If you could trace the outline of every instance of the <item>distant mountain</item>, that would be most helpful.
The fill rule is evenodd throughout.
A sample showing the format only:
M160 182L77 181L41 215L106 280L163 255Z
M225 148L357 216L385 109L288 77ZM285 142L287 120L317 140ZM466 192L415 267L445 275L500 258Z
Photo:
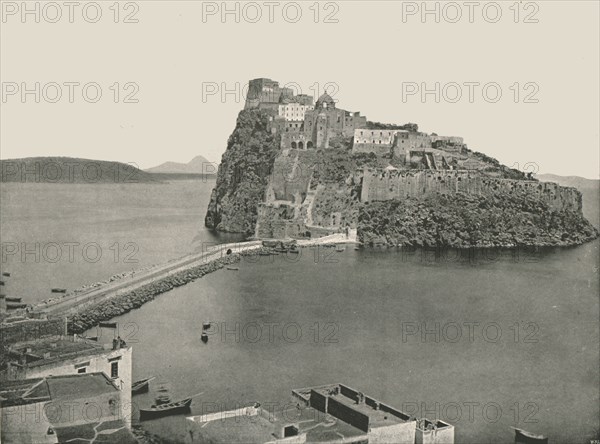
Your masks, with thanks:
M215 175L217 168L216 164L199 155L195 157L188 163L166 162L158 166L143 170L149 173L158 173L181 174L206 174Z
M596 188L596 189L600 187L600 180L596 179L589 179L577 176L561 176L553 174L539 174L535 175L536 180L537 179L544 182L553 182L557 183L562 186L574 187L578 189L591 188Z
M577 188L582 194L583 210L584 216L596 227L600 227L600 180L583 178L578 176L562 176L551 174L539 174L534 177L543 182L554 182L560 185Z
M7 159L0 160L0 182L41 183L130 183L157 182L156 178L132 165L119 162L94 160L68 157L27 157L29 158Z

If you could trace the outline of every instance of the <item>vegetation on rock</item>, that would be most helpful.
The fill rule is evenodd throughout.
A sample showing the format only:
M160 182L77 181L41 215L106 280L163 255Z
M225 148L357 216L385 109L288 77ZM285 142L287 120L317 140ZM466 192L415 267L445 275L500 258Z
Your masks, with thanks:
M217 229L221 231L253 234L256 223L258 205L263 199L275 158L279 152L280 137L268 131L269 119L272 115L267 111L253 109L240 112L235 129L228 141L227 147L218 170L216 187L211 198L205 221L206 226Z
M361 207L359 215L358 234L360 240L369 245L418 246L433 247L438 246L454 248L481 247L549 246L564 246L580 244L598 237L598 231L579 213L572 211L554 211L545 203L531 196L513 195L500 193L491 197L460 194L450 195L437 194L418 199L414 198L376 202Z

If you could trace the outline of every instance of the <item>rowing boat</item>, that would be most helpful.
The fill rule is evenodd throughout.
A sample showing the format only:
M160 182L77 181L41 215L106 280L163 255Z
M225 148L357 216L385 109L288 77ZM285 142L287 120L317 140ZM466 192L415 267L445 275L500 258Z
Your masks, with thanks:
M140 409L140 420L151 419L175 414L189 411L191 403L193 399L192 397L178 401L159 405L154 405L150 408L144 409Z
M149 389L149 382L154 379L156 378L154 377L150 377L152 378L148 378L137 381L132 383L132 387L131 388L132 394L146 393Z
M524 444L548 444L548 438L542 435L538 435L515 427L510 427L515 430L515 443Z

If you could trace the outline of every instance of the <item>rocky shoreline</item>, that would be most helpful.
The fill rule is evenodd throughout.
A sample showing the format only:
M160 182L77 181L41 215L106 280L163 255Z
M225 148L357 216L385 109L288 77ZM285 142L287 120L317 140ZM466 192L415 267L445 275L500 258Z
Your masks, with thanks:
M580 245L598 237L598 230L587 221L580 212L565 210L560 211L552 210L547 203L533 197L524 197L498 192L494 197L459 194L453 196L433 195L423 198L407 198L401 201L397 200L374 202L362 208L359 216L358 237L363 244L370 246L416 247L465 249L472 248L566 247Z

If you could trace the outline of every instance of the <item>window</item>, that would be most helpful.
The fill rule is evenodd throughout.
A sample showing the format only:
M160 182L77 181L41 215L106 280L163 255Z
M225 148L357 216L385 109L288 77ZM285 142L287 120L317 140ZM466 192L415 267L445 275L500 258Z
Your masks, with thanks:
M77 371L78 374L86 373L86 367L82 367L84 368L79 368Z
M119 376L118 371L118 362L112 362L111 365L111 378L116 378Z

